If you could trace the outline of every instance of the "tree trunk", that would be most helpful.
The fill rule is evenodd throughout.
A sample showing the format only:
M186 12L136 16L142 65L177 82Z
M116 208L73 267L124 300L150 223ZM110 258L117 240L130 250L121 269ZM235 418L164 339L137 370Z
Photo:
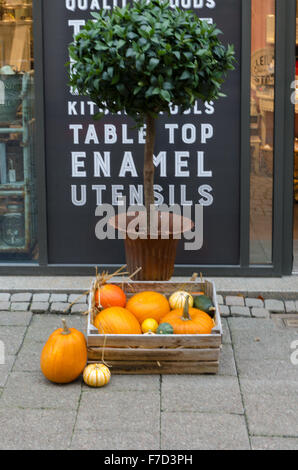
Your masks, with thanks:
M146 139L144 159L144 192L145 206L147 213L147 233L151 232L150 231L150 206L154 204L154 191L153 187L154 183L154 166L153 159L155 139L156 130L155 127L155 119L149 115L147 115L146 122L147 126L146 131Z

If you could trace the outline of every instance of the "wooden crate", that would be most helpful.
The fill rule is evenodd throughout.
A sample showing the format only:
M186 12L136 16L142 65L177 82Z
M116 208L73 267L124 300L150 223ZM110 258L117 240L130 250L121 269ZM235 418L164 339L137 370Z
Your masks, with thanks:
M218 371L220 352L222 341L222 326L217 302L215 285L212 281L190 281L182 284L173 282L133 282L127 283L112 282L121 286L129 297L138 292L147 290L160 292L169 297L173 292L182 288L189 292L198 292L203 291L212 299L216 309L215 326L210 335L107 335L99 334L93 324L92 299L92 293L90 296L87 334L88 358L89 363L101 361L104 346L104 359L112 368L112 373L119 374L216 374Z

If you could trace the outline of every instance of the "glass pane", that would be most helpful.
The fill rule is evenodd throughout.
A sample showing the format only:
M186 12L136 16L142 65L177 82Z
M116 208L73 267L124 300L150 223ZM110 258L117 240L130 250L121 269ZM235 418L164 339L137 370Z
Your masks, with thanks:
M255 264L270 264L272 260L272 213L273 191L273 166L274 144L274 58L275 32L275 0L252 0L252 58L251 81L251 180L250 239L250 263Z
M34 126L34 99L33 88L34 78L32 20L32 0L0 0L0 261L19 261L31 259L37 259L37 251L35 230L36 222L36 199L34 195L34 177L33 154Z

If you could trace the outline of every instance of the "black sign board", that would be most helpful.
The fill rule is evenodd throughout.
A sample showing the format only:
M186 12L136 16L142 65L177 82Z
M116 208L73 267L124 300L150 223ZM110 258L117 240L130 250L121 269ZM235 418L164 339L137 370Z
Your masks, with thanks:
M97 205L103 203L117 205L118 196L125 195L129 203L135 203L141 198L144 142L142 133L133 128L135 124L124 115L107 115L101 121L94 121L91 115L98 111L89 100L71 93L65 63L69 61L68 46L73 36L90 16L90 12L102 7L110 9L115 5L123 6L125 0L44 0L43 7L46 152L48 240L49 264L120 264L124 262L123 240L97 240L95 233L95 227L98 221L95 212ZM222 41L235 45L238 64L236 70L230 74L223 88L228 97L211 104L198 103L188 112L182 115L175 108L172 115L164 115L159 118L155 154L157 161L155 185L160 202L184 205L203 204L203 248L195 251L185 251L182 239L178 250L177 264L237 265L239 260L240 111L241 0L172 0L180 7L194 10L202 18L215 22L223 32Z

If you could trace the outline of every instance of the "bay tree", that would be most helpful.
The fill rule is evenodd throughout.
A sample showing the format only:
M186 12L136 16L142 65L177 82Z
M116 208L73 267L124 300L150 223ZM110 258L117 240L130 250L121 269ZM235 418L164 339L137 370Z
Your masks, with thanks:
M232 45L224 45L219 38L221 31L214 25L200 20L193 11L171 8L168 1L154 0L139 0L121 8L117 7L110 11L104 10L92 14L93 18L88 21L69 47L72 64L70 76L70 84L81 95L87 96L103 111L95 115L95 119L100 119L106 110L112 113L124 112L133 119L139 128L146 125L146 140L144 156L144 198L148 216L150 212L150 205L154 204L154 167L153 158L156 130L156 120L160 113L169 113L172 105L178 106L182 112L192 107L198 99L204 102L214 101L223 95L220 91L228 71L233 69L234 49Z

